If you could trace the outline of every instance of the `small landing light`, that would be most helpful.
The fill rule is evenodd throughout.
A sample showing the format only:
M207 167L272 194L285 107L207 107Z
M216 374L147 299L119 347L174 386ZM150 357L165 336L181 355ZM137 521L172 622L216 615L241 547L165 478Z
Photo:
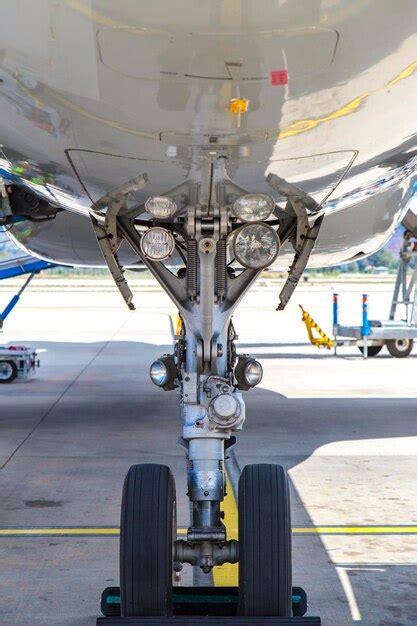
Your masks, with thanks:
M140 244L142 252L149 259L156 261L161 261L166 259L173 253L175 246L175 241L173 235L166 229L159 227L150 228L142 237Z
M156 219L166 219L172 217L175 213L177 209L177 205L171 198L162 196L155 196L147 199L145 203L145 209L150 215Z
M245 222L263 221L269 218L273 212L275 207L275 200L267 194L245 194L237 199L232 205L231 210L234 216Z

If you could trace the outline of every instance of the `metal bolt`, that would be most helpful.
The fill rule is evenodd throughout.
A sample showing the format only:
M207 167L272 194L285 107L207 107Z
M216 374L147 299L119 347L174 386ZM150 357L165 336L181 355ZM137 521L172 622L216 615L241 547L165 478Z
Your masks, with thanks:
M207 496L205 497L209 496L209 491L204 491L204 496Z

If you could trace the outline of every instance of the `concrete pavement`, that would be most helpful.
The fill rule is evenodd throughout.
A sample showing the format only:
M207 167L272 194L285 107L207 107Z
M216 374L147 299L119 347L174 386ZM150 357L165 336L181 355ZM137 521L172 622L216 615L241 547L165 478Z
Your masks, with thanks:
M294 534L294 583L307 588L311 614L321 614L324 626L343 626L357 622L366 626L398 626L416 624L417 534L372 533L372 526L417 526L416 484L417 480L417 355L399 361L384 354L364 362L354 348L343 349L341 359L308 346L297 305L298 301L329 331L331 308L331 286L301 286L287 312L276 314L276 290L264 282L246 297L234 320L243 352L250 352L262 360L265 376L260 388L247 393L247 419L235 450L239 465L256 462L279 462L289 468L292 486L293 527L345 527L346 534ZM162 462L171 465L177 482L180 526L188 523L183 450L176 444L181 426L177 416L175 393L160 392L147 378L150 361L171 348L168 315L174 308L158 289L137 294L138 311L126 311L116 292L91 288L87 290L29 291L8 323L0 342L26 343L44 349L41 368L33 380L0 387L0 443L1 481L0 528L73 527L118 527L122 480L130 464L138 462ZM0 623L39 626L94 626L102 588L118 582L118 536L75 536L17 537L0 535L2 593ZM354 324L359 315L361 286L349 286L345 311ZM389 303L386 289L376 289L370 300L371 316L385 316ZM353 526L367 527L370 531L356 536L347 531ZM191 582L191 571L185 571L183 582Z

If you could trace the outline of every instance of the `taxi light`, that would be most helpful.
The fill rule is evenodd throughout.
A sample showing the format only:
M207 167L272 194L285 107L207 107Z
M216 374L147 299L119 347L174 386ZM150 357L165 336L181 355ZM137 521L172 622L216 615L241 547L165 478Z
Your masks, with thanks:
M260 363L252 357L245 355L239 357L238 362L235 368L235 376L238 383L238 388L242 390L247 390L254 387L260 383L263 377L263 369Z
M156 261L161 261L171 256L175 248L175 241L173 235L166 229L159 227L152 227L142 235L140 245L143 255L149 259Z
M275 200L267 194L247 194L238 198L233 204L231 208L232 214L243 222L248 222L263 221L269 218L273 212L275 207Z
M178 374L173 355L166 354L156 360L151 364L149 372L151 380L155 385L164 389L165 390L171 390L175 389L175 382L178 378Z
M242 265L247 268L259 270L271 265L276 258L280 248L280 243L279 238L274 229L268 225L261 223L254 223L243 226L233 234L232 245L235 258Z
M173 216L177 210L177 205L171 198L162 196L152 196L154 197L149 197L145 203L145 208L146 212L156 219L165 219L169 218Z

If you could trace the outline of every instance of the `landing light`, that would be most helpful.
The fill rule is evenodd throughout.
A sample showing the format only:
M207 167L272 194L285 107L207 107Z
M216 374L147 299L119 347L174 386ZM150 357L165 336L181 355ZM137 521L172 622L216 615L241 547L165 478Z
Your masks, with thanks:
M145 209L150 215L156 219L165 219L169 218L173 216L177 210L177 205L171 198L162 196L155 196L153 197L149 197L145 203Z
M177 379L178 375L173 355L164 355L153 362L150 367L150 378L155 385L161 387L166 390L171 390L175 388L175 380Z
M247 194L238 198L231 207L232 214L244 222L252 222L263 221L269 218L273 212L275 207L275 202L273 198L266 194Z
M156 385L161 387L167 382L168 378L168 370L166 365L161 358L152 363L150 370L150 375L152 382Z
M238 388L242 390L247 390L256 386L261 382L263 375L263 369L260 363L252 357L244 355L239 357L238 362L235 368L235 376L238 383Z
M175 241L173 235L166 229L159 227L150 228L142 237L140 244L142 252L149 259L156 261L161 261L169 257L173 252L175 248Z
M245 267L252 269L263 269L272 263L276 258L278 254L280 246L279 238L274 229L268 225L260 223L254 224L247 224L235 232L233 236L233 250L236 260Z

